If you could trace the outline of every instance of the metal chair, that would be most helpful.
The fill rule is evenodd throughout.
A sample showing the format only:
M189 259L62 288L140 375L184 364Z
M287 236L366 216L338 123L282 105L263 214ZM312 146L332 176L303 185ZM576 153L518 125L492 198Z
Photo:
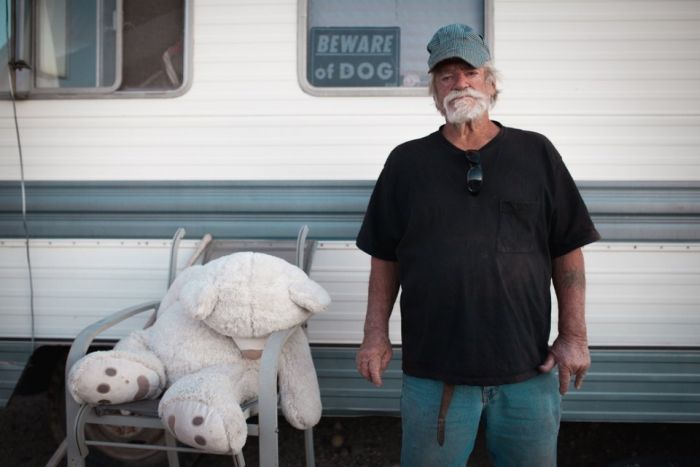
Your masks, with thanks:
M49 462L48 467L57 464L63 456L61 451L67 452L67 466L72 467L84 467L89 446L110 446L115 448L165 450L170 467L179 467L178 452L207 453L203 450L181 446L163 426L157 412L158 400L144 400L125 404L102 406L78 405L66 390L66 415L67 437ZM247 419L257 416L257 423L248 422L248 435L258 436L260 467L278 466L278 404L277 381L278 360L286 340L298 327L273 333L267 341L261 358L259 397L244 404L243 408ZM309 273L315 242L307 240L308 226L302 226L295 241L230 240L212 241L210 236L204 238L198 250L188 264L192 264L200 259L205 262L236 251L260 251L287 259ZM152 301L124 309L102 319L84 329L73 342L66 363L66 379L73 364L85 355L95 339L106 330L127 319L144 312L153 311L149 324L157 319L158 301ZM165 431L164 444L136 444L86 439L85 428L87 424L107 425L125 427L158 429ZM179 229L173 240L170 262L169 283L175 279L178 246L185 229ZM312 428L305 430L306 467L315 466ZM243 467L245 463L242 453L232 453L234 465Z

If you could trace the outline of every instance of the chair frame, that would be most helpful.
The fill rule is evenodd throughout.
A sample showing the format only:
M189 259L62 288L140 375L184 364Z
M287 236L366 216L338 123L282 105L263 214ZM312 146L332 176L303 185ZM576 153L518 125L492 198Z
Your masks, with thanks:
M46 466L56 465L62 457L61 451L67 452L67 466L72 467L84 467L90 446L97 445L136 449L166 450L169 467L179 467L178 452L210 453L205 450L181 446L163 425L157 413L158 399L138 401L125 404L98 406L77 403L66 389L66 419L67 437ZM277 379L279 359L284 345L289 337L299 328L304 329L304 324L273 333L266 342L260 362L260 388L258 398L247 402L242 407L247 419L257 414L258 423L248 423L248 435L258 436L260 467L275 467L279 466L278 449L278 400ZM121 322L136 315L152 310L155 318L160 302L151 301L120 310L90 325L78 334L71 347L66 362L66 382L70 370L77 361L87 354L90 347L99 335ZM85 439L85 424L99 424L161 429L165 431L165 445L135 444L90 440ZM310 261L305 264L306 249L313 253L315 243L306 241L309 227L303 226L299 231L296 243L296 265L305 269L310 269ZM184 229L178 229L173 239L169 272L169 284L174 280L179 241L184 235ZM313 438L313 428L304 429L306 461L306 467L315 466ZM234 464L240 467L246 465L241 453L232 453ZM206 250L201 247L195 256L201 255ZM197 258L193 257L188 264L192 264Z

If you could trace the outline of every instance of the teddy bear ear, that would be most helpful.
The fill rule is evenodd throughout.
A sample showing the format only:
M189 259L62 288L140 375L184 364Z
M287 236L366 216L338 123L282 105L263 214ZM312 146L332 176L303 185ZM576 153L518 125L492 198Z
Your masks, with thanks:
M322 312L327 308L331 301L329 294L318 284L314 281L307 278L306 280L291 283L289 287L290 298L297 305L313 313Z
M199 320L204 320L211 314L217 301L216 288L212 283L204 278L193 278L185 283L180 290L178 298L182 305L185 312L193 318Z

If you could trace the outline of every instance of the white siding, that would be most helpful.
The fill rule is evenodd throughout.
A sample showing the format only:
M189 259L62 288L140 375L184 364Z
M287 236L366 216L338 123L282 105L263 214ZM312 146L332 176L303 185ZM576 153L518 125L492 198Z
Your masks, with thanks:
M549 136L556 144L576 178L592 180L627 180L662 179L697 180L700 175L700 6L698 1L662 1L640 0L608 1L497 1L495 5L496 29L495 58L504 78L503 98L497 109L505 123L535 129Z
M587 280L587 319L590 324L590 345L609 346L700 346L700 245L666 244L610 244L598 243L585 248Z
M161 298L167 289L168 270L171 240L31 240L30 247L33 276L35 325L35 337L74 338L78 331L112 312L126 307ZM18 240L0 240L0 335L4 338L31 337L31 319L25 242ZM124 322L105 335L112 338L125 335L127 331L143 325L150 314L146 313ZM196 241L182 241L178 258L179 267L183 267L196 247Z
M590 346L700 346L700 315L697 310L700 299L700 245L595 243L584 248L587 274L587 317ZM309 327L310 339L316 342L348 343L359 344L362 338L362 328L367 297L367 284L369 273L369 257L350 244L339 242L323 242L312 269L312 276L328 289L333 299L330 311L314 318ZM400 343L400 311L397 304L391 319L390 336L393 343ZM557 334L557 305L553 289L552 340Z
M17 137L14 123L12 102L7 100L0 100L0 180L18 180L20 176L19 154L17 148ZM2 79L0 79L0 86L4 85Z
M189 93L173 99L33 100L18 102L27 178L31 180L108 180L375 179L389 150L398 143L432 132L441 121L428 97L381 98L313 97L302 92L296 77L297 1L196 0L194 16L194 81ZM631 0L595 1L495 0L495 59L504 77L502 97L493 115L505 124L542 132L555 142L577 180L700 180L700 1ZM5 102L0 117L0 180L16 180L19 174L12 123Z
M700 345L700 244L638 244L598 243L584 248L587 267L587 310L590 344L596 346L696 347ZM161 298L166 288L168 259L170 240L31 240L34 275L36 331L39 338L72 338L80 329L113 311L142 302ZM360 344L366 303L369 257L355 248L351 242L320 242L310 275L327 289L333 300L329 310L312 318L309 327L310 340L315 343ZM18 240L0 241L0 283L0 337L27 338L30 334L28 283L23 242ZM392 317L390 332L393 343L400 343L400 311L398 305ZM117 328L108 337L118 337L143 323L145 316ZM181 266L189 259L196 242L184 241L178 261ZM556 336L556 314L555 310L552 336Z

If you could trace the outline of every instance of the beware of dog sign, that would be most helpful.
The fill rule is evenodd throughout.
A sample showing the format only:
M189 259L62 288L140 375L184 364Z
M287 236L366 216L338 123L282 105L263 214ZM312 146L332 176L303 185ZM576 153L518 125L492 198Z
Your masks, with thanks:
M322 87L338 87L399 86L400 27L315 27L310 29L310 46L308 78L312 85Z

